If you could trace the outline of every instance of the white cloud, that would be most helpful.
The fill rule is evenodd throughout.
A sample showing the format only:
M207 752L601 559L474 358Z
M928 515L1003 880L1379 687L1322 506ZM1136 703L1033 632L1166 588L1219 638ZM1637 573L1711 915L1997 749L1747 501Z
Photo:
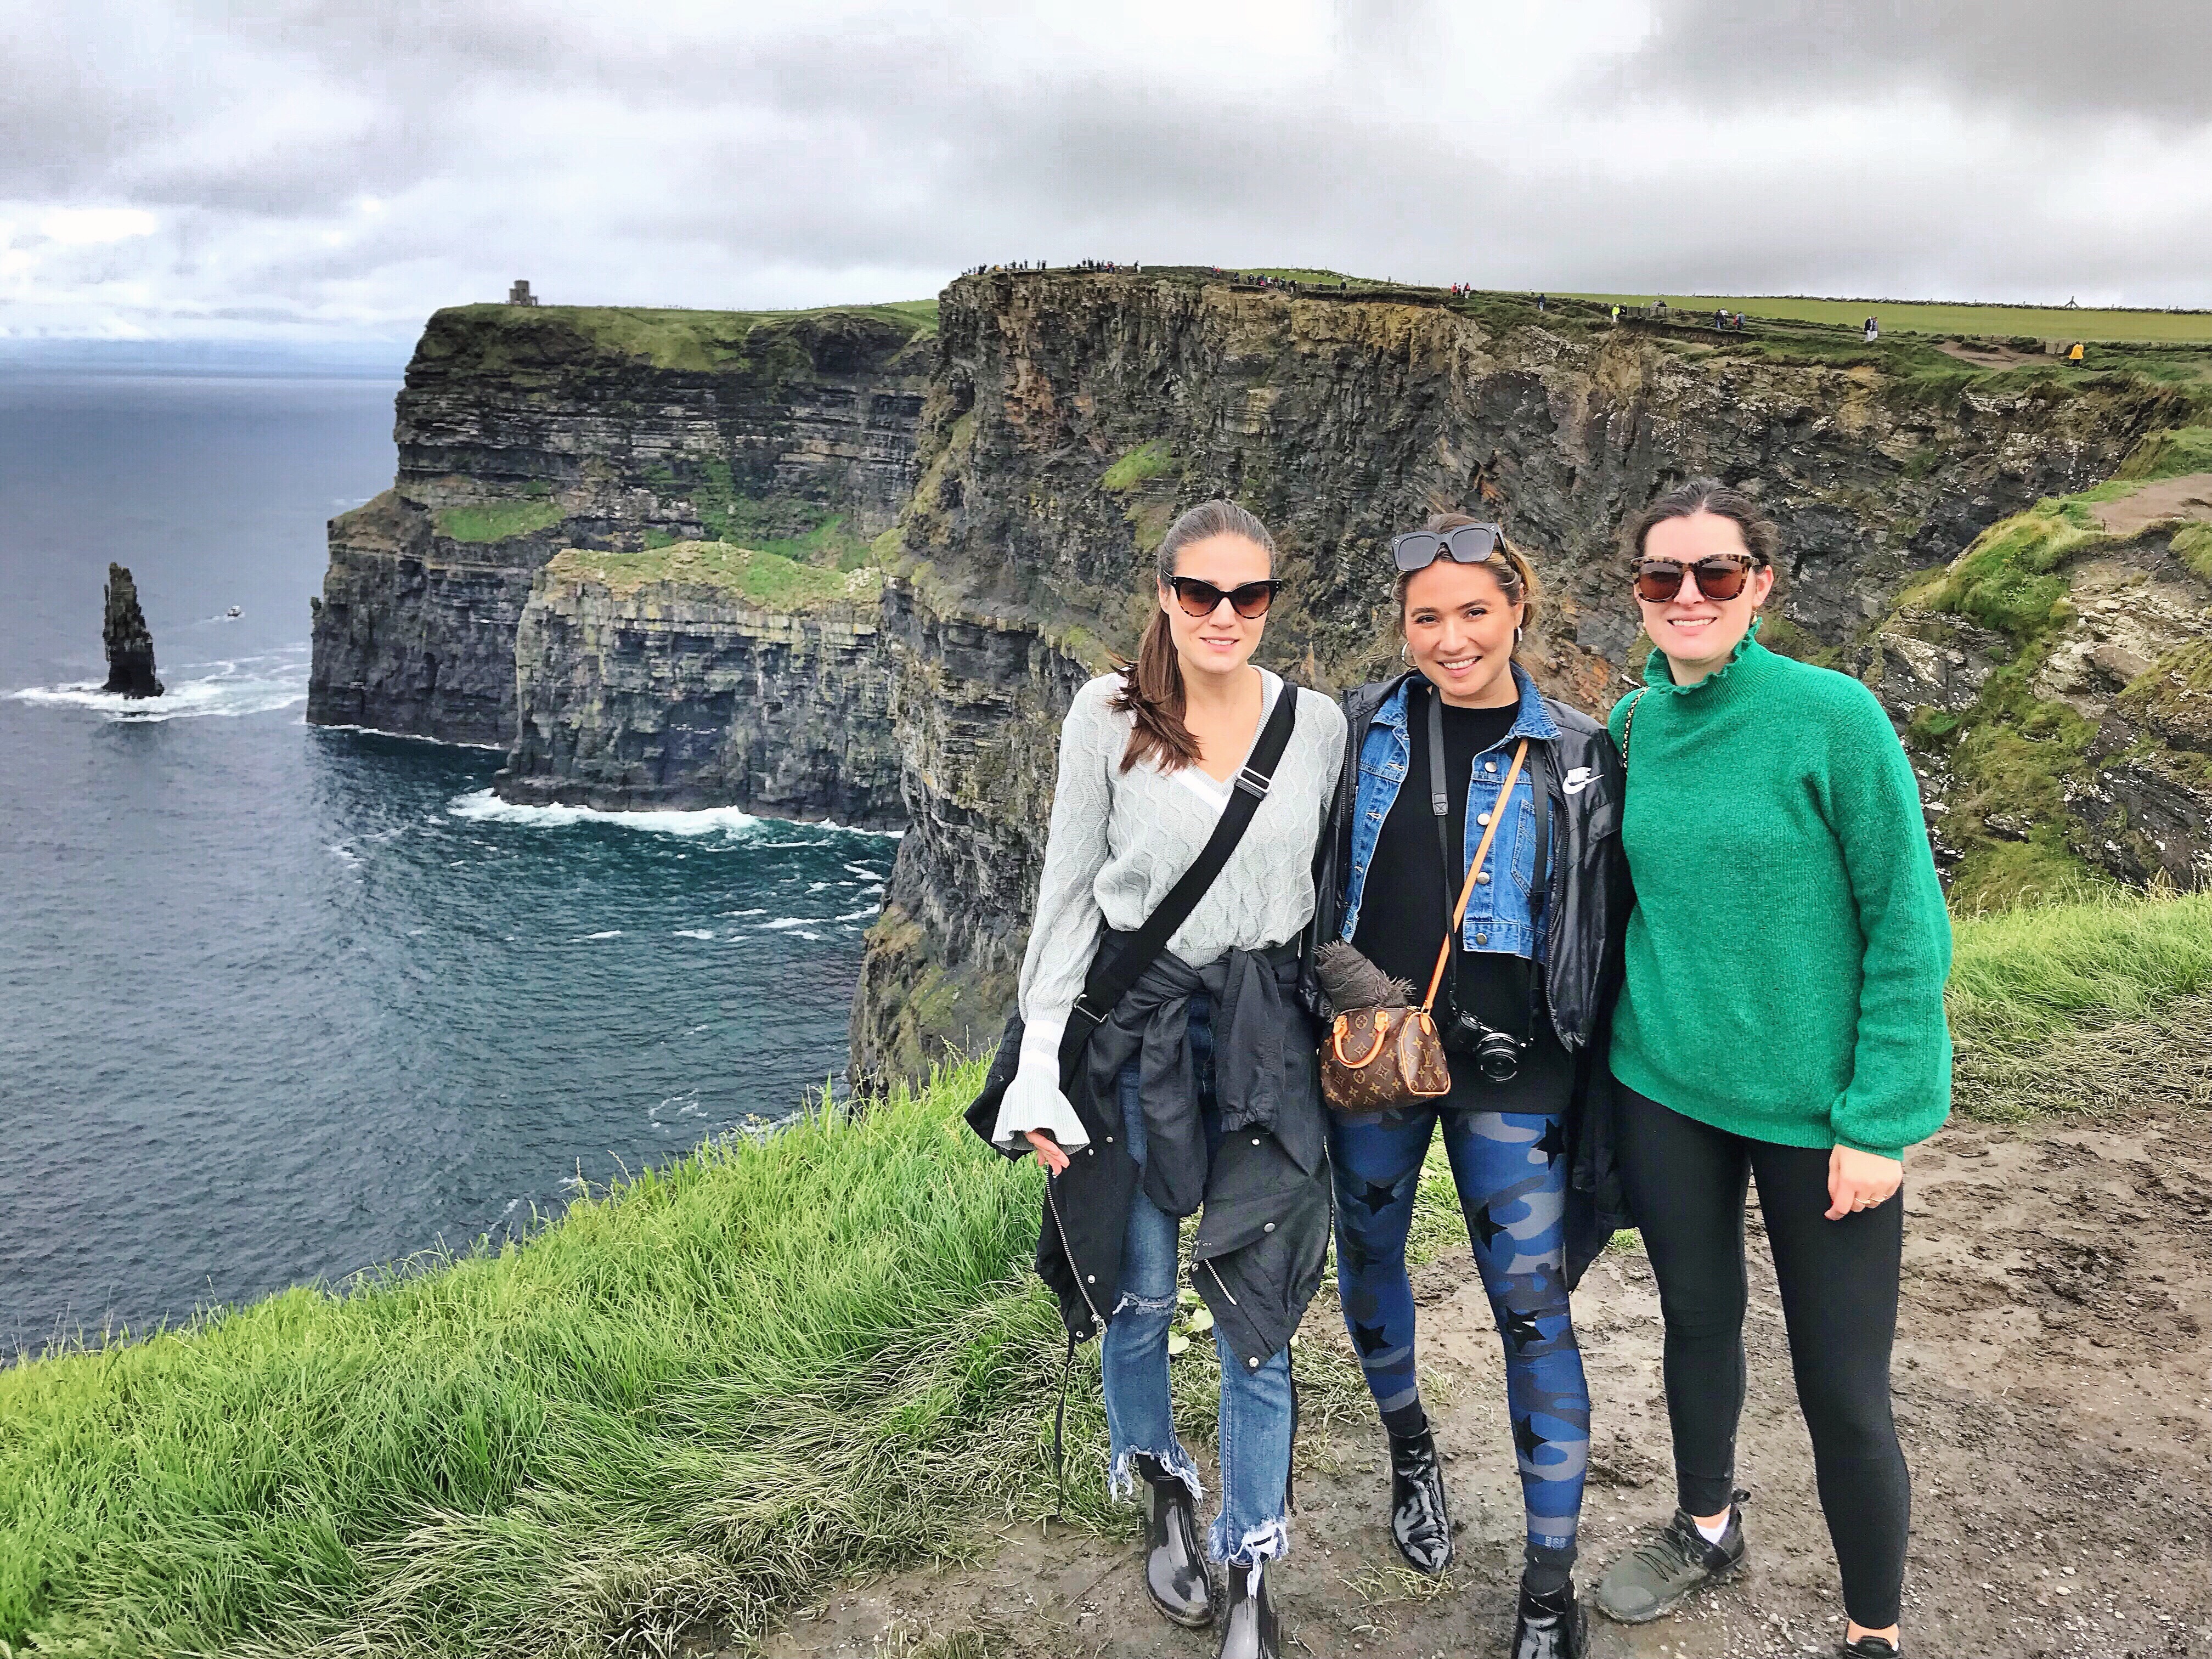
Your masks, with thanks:
M159 227L155 214L142 209L111 207L73 207L46 211L37 221L40 234L52 241L70 247L111 244L152 235Z
M765 9L672 0L641 13L609 0L547 0L522 12L476 0L366 7L326 0L87 0L66 9L0 0L0 248L1 330L325 331L405 337L435 305L498 296L520 275L554 301L772 307L926 294L975 260L1022 258L1323 264L1368 273L1511 287L1776 291L2212 304L2212 92L2169 66L2203 31L2203 0L2114 0L2093 52L2061 0L1954 0L1924 28L1905 12L1853 27L1832 0L1601 0L1549 9L1490 0L1144 0L1111 8L850 0ZM2127 60L2161 58L2132 106ZM2044 44L2077 54L2077 73L2045 73Z

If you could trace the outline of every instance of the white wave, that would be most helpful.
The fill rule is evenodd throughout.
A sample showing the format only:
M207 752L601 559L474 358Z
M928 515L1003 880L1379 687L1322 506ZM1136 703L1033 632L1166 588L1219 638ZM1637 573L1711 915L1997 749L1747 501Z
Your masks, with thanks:
M763 929L766 931L787 931L820 925L822 919L810 918L783 917L762 924Z
M848 922L857 920L874 918L881 914L880 906L870 906L844 914L831 920L840 922Z
M369 735L498 754L507 753L507 745L461 743L417 733L392 732L364 725L337 723L317 723L313 729L319 731ZM299 723L303 726L310 724L303 716Z
M704 929L688 928L673 930L673 936L697 940L713 940L715 936L711 929Z
M136 701L102 690L100 680L21 689L7 694L9 699L40 706L87 708L114 722L154 723L198 716L237 717L282 709L306 699L310 649L306 644L231 659L176 665L167 671L163 696Z
M798 939L809 942L820 942L821 935L801 930L795 934Z
M619 938L623 936L623 930L609 930L582 936L585 941L598 941Z
M737 835L764 822L734 807L688 811L653 810L623 811L556 805L533 805L506 802L488 788L460 795L448 804L448 813L465 819L549 828L563 828L588 822L691 837L717 832Z
M719 913L723 918L744 919L765 915L767 911L760 907Z

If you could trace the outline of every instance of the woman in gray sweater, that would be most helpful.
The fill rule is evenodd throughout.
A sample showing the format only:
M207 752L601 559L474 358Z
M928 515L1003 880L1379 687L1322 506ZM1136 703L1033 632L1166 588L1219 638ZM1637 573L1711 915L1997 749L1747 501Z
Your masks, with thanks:
M1103 1321L1103 1377L1116 1494L1146 1491L1147 1591L1167 1619L1197 1628L1215 1617L1211 1560L1227 1566L1228 1604L1221 1653L1239 1659L1276 1655L1279 1640L1261 1569L1287 1548L1286 1496L1295 1409L1287 1339L1320 1281L1327 1238L1328 1176L1312 1030L1296 996L1299 938L1313 914L1312 859L1346 747L1344 718L1334 702L1251 665L1275 590L1273 541L1251 514L1216 501L1182 514L1159 546L1156 609L1134 665L1083 686L1065 720L1046 859L1019 988L1024 1039L994 1130L1002 1148L1032 1147L1051 1172L1053 1206L1039 1266L1076 1288L1071 1333L1088 1335ZM1282 696L1296 698L1291 739L1242 841L1159 958L1092 1033L1070 1098L1060 1088L1060 1039L1095 956L1140 926L1197 858L1231 798L1261 729ZM1224 1502L1201 1554L1195 1522L1200 1474L1170 1420L1169 1340L1178 1308L1178 1219L1204 1207L1190 1276L1211 1316L1223 1376L1218 1431Z

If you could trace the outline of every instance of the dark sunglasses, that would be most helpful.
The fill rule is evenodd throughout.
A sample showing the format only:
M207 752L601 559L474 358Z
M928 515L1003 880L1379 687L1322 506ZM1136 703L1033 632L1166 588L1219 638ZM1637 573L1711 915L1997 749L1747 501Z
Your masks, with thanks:
M1169 580L1186 615L1201 618L1211 615L1225 599L1240 618L1254 621L1266 615L1282 583L1278 580L1264 580L1245 583L1227 590L1200 579L1179 576Z
M1400 573L1411 574L1425 568L1441 556L1448 556L1459 563L1479 564L1489 562L1502 546L1502 529L1492 524L1466 525L1444 532L1421 531L1405 532L1393 538L1391 546L1395 566Z
M1734 555L1717 555L1701 559L1688 567L1673 561L1649 560L1640 562L1632 582L1638 599L1654 604L1673 601L1680 592L1686 569L1694 574L1698 592L1706 599L1723 603L1741 594L1753 568L1750 558Z

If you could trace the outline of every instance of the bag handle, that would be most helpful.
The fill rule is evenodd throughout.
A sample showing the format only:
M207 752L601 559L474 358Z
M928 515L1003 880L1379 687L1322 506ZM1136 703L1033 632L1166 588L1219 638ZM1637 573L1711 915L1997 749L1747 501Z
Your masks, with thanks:
M1420 1010L1424 1016L1430 1014L1478 877L1483 868L1528 751L1529 739L1523 738L1517 746L1501 788L1498 806L1494 809L1462 885Z
M1269 789L1273 775L1286 749L1295 724L1297 689L1285 679L1242 771L1236 776L1231 799L1205 848L1138 931L1110 961L1097 966L1072 1007L1060 1051L1064 1087L1072 1060L1129 989L1156 959L1225 866ZM1088 1024L1078 1024L1076 1016L1084 1016Z
M1628 766L1629 747L1634 717L1638 705L1650 688L1647 686L1638 690L1630 700L1625 718L1620 748L1624 775Z

